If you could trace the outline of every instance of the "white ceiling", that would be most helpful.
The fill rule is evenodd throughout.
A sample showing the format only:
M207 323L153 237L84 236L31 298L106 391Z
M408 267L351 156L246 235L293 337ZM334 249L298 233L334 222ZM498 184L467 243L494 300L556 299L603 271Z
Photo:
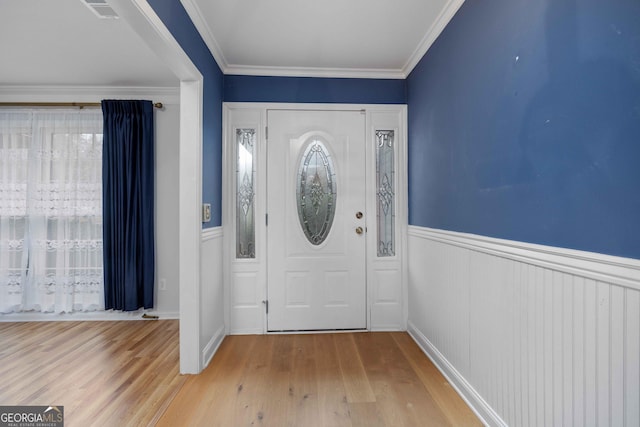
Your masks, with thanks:
M145 87L178 87L179 81L129 26L123 19L100 19L79 0L0 0L0 86L94 86Z
M465 0L181 0L187 11L225 74L253 74L264 75L405 78Z
M224 73L230 74L350 77L405 78L465 0L181 0ZM132 87L177 87L178 80L123 19L99 19L79 0L0 0L0 86L109 86Z

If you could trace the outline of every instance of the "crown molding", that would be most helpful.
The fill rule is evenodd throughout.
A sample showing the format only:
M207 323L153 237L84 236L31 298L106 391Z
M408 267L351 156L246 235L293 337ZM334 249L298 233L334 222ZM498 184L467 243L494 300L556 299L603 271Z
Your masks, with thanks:
M226 71L228 64L220 47L204 17L200 9L194 0L180 0L183 6L194 25L206 44L214 59L225 75Z
M417 65L457 12L464 2L466 0L448 0L438 17L429 28L422 40L412 54L402 69L402 72L405 77L408 77L412 70Z
M292 77L309 77L332 78L358 78L381 79L404 79L405 75L401 70L391 69L361 69L339 68L305 67L284 67L260 66L230 65L224 70L224 74L231 75L250 75L269 76Z
M168 104L179 103L180 91L178 87L139 87L117 86L66 86L56 85L24 86L0 85L0 99L5 102L92 102L109 97L120 98L140 98L147 97L154 98L154 102L162 102Z

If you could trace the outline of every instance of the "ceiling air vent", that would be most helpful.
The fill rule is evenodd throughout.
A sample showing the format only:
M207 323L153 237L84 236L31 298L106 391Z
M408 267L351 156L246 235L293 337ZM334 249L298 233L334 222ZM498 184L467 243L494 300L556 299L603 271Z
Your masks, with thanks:
M114 10L108 5L106 0L79 0L84 4L97 16L102 19L118 19L118 16Z

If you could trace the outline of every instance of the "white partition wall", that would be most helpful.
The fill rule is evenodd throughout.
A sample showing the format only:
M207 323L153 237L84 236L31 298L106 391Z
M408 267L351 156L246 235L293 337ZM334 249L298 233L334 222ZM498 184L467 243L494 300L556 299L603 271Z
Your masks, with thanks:
M531 426L554 425L577 426L640 426L640 261L410 226L408 251L409 283L409 332L448 377L451 382L489 425Z

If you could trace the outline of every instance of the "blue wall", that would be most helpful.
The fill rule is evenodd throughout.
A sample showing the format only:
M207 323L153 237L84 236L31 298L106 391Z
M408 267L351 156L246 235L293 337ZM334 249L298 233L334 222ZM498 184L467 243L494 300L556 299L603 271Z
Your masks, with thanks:
M202 155L203 169L202 197L204 203L212 203L212 221L203 225L203 229L221 225L222 175L222 123L223 75L205 43L197 31L181 3L175 0L148 0L151 6L203 76L203 151Z
M405 80L381 79L312 78L304 77L278 77L256 76L224 75L224 102L278 102L301 103L336 103L375 104L406 104L406 89Z
M468 0L407 79L409 130L409 220L411 224L635 258L640 258L640 0Z

